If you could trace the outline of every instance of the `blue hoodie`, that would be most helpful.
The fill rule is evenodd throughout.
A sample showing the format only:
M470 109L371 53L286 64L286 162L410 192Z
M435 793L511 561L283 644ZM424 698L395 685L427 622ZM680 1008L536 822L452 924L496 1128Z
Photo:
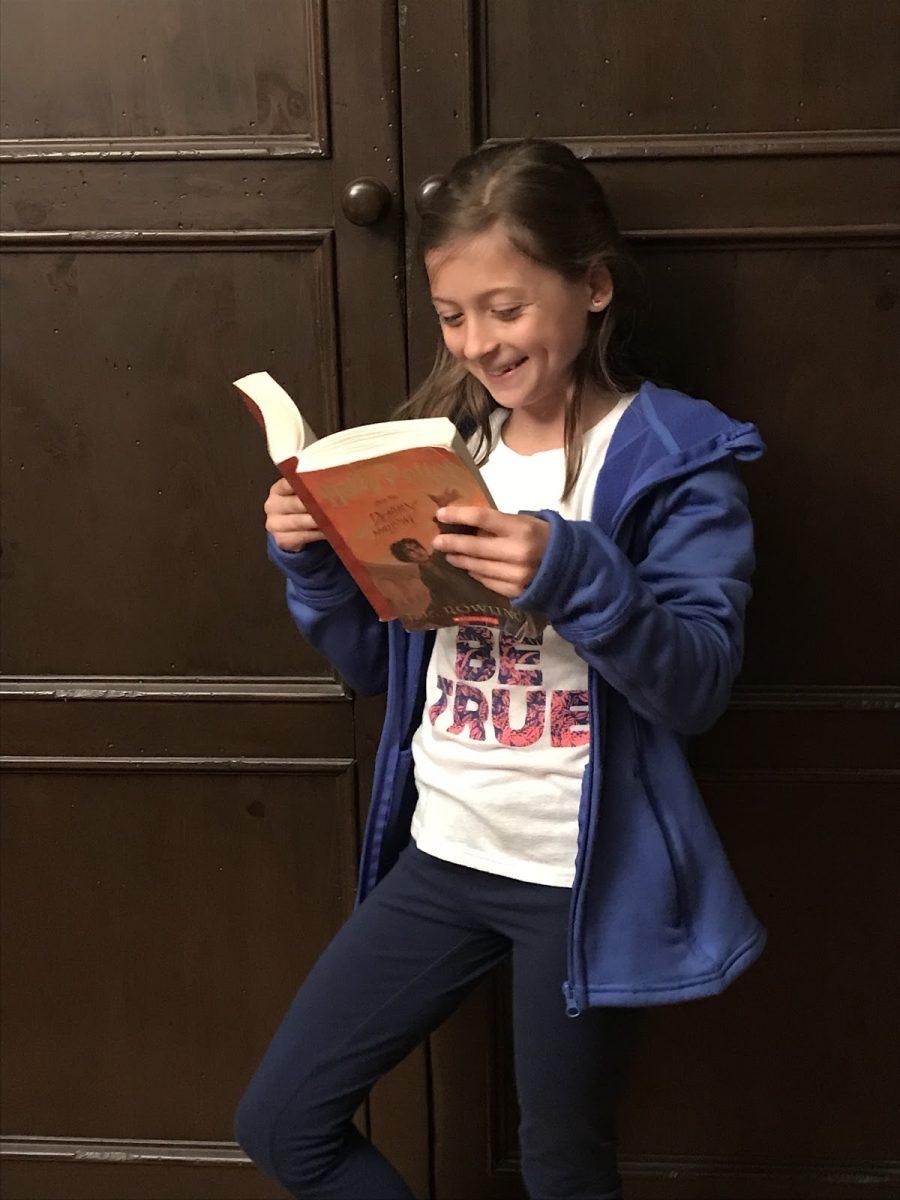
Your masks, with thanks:
M558 633L570 641L589 667L591 751L582 786L577 853L568 931L568 979L560 981L568 1014L575 1017L588 1006L664 1004L719 993L761 953L766 937L740 890L686 762L686 737L707 730L724 711L743 655L743 623L754 563L751 519L735 461L757 459L765 450L755 426L733 421L710 404L645 382L617 426L596 487L591 521L571 521L548 509L536 514L550 522L550 538L537 575L513 604L545 614ZM281 552L269 536L269 557L286 574L288 607L303 636L329 659L352 687L364 694L387 692L387 705L359 871L358 906L391 868L409 839L416 798L410 744L422 711L433 633L407 633L396 621L381 623L329 545L317 542L297 553Z

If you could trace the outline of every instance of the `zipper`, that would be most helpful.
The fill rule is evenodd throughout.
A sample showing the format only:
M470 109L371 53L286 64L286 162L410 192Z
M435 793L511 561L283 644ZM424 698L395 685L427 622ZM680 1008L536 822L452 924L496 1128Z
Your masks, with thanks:
M567 981L563 987L566 1003L566 1013L567 1017L574 1018L580 1016L583 1010L576 999L573 986Z

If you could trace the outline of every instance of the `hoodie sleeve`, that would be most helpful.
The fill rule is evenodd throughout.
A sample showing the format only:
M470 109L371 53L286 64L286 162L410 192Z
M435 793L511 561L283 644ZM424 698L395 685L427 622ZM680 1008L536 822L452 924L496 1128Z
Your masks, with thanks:
M752 527L745 489L730 459L669 484L651 506L644 556L635 564L592 522L569 521L549 509L538 514L551 524L551 535L540 568L528 588L513 601L516 606L544 613L559 634L648 720L682 734L702 733L723 713L743 655L743 623L754 563Z
M271 535L267 535L269 559L285 574L288 609L295 623L306 640L326 657L353 689L363 694L372 695L387 691L388 642L387 623L380 621L368 601L331 547L325 542L313 543L297 553L280 550Z

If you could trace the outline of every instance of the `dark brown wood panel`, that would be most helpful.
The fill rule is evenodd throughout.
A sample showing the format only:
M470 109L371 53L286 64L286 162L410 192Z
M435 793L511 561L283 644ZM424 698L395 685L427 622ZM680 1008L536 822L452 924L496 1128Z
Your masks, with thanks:
M323 695L320 680L305 684L283 683L275 697L266 698L266 685L247 680L248 696L237 698L233 682L219 683L216 696L179 699L176 693L160 699L126 693L137 689L127 678L118 685L125 696L115 696L109 680L105 697L100 686L91 687L83 680L73 682L68 692L58 680L52 686L59 689L54 699L34 694L41 685L32 680L21 681L18 699L9 701L0 730L0 748L3 754L38 758L50 743L58 757L70 758L108 756L164 759L168 757L203 759L230 756L240 760L329 759L352 758L355 752L354 705L335 683L333 696ZM185 720L186 705L192 706L196 720ZM164 682L156 685L160 690L173 686Z
M163 1194L168 1200L196 1200L213 1196L220 1200L288 1200L288 1194L246 1161L206 1165L209 1147L187 1143L171 1149L182 1157L171 1162L161 1159L160 1145L149 1143L142 1147L129 1144L127 1149L110 1143L96 1145L80 1142L71 1145L54 1142L37 1144L25 1143L18 1158L8 1157L4 1160L2 1175L5 1194L24 1200L130 1200L149 1200ZM224 1157L228 1149L216 1147L216 1153ZM19 1147L12 1144L9 1154L18 1153ZM146 1159L139 1158L142 1149Z
M128 770L101 758L90 769L50 770L51 764L5 773L3 810L4 1062L2 1107L4 1132L38 1131L110 1139L230 1140L235 1104L302 977L350 910L354 892L357 833L352 771L345 760L305 773L300 764L275 771L180 769L178 765Z
M649 307L634 346L637 366L653 379L710 399L738 418L758 422L770 452L745 473L757 524L758 566L744 669L731 711L692 751L704 793L748 896L770 930L770 944L758 965L721 998L648 1013L621 1129L627 1196L700 1200L812 1200L894 1194L898 1178L889 1122L897 1098L880 1058L895 1003L884 913L895 911L886 843L896 795L897 648L891 637L896 577L887 552L896 515L897 242L897 81L894 63L900 12L897 3L771 5L572 3L564 8L520 0L458 1L427 13L410 5L401 41L404 65L404 168L408 194L478 144L531 134L561 139L597 174L646 276ZM432 1038L436 1196L520 1196L507 970L497 970ZM410 379L420 378L430 366L438 333L419 266L410 260Z
M743 680L752 684L877 686L896 682L898 661L872 629L890 630L896 605L896 579L883 554L893 540L900 500L900 474L890 469L890 447L900 444L900 416L897 405L886 403L887 380L900 377L900 352L896 306L900 243L892 235L870 241L837 238L745 241L737 237L674 244L651 238L635 247L653 299L640 350L656 378L715 401L737 418L758 423L769 452L747 472L756 522L758 567L748 625L748 647Z
M397 23L395 0L275 0L267 5L53 0L0 0L4 56L0 187L4 281L4 749L19 858L9 880L9 943L18 957L7 1006L24 1032L23 1053L39 1042L43 1087L57 1048L69 1076L79 1063L107 1063L89 1098L58 1088L53 1109L36 1091L4 1109L4 1195L271 1196L282 1194L246 1163L231 1137L231 1110L286 1003L352 902L359 831L369 797L356 791L357 775L370 781L375 706L356 702L297 634L284 607L284 583L266 560L262 505L274 475L262 438L229 385L237 375L266 367L292 391L319 433L388 413L405 393ZM423 1195L427 1192L427 1109L421 1058L380 1084L370 1106L381 1139ZM67 960L52 941L71 928L70 890L87 951L57 989L62 997L106 983L109 995L63 1030L36 1022L28 991ZM220 993L187 978L193 942L221 946L223 916L248 945L234 945ZM374 226L356 227L342 211L345 187L360 176L376 176L391 195L387 213ZM52 886L47 873L65 856L46 814L56 812L92 831L94 859L80 842L61 869L69 891ZM20 954L19 906L33 905L40 884L43 941L58 961ZM179 887L162 894L146 863L174 855ZM146 999L131 1012L115 1006L133 984L136 961L145 973ZM133 912L145 891L146 921L165 903L164 944ZM130 906L123 918L90 890L98 882ZM282 850L266 859L253 839L276 827ZM167 1074L185 1085L170 1107L155 1085ZM225 845L215 830L226 812L233 815ZM177 1038L165 1041L166 1019L183 1020ZM151 1042L136 1037L137 1019L147 1021Z
M870 1165L876 1178L892 1152L892 1133L900 1092L877 1031L890 1029L900 996L893 963L893 923L875 916L893 911L896 891L892 848L900 832L896 801L898 778L868 778L823 771L820 777L797 781L789 772L761 784L751 777L713 782L699 775L704 794L733 866L747 883L748 897L769 931L769 945L753 971L720 998L658 1010L649 1015L622 1126L623 1152L629 1159L648 1152L656 1159L682 1154L699 1160L712 1149L741 1173L754 1163L801 1164L816 1177L837 1157L860 1177ZM696 1104L685 1103L686 1095L701 1098ZM877 845L870 831L881 831Z
M704 151L716 153L715 140L750 135L769 154L772 140L801 134L791 153L809 152L807 138L895 131L900 89L896 68L896 40L885 35L898 10L893 0L832 0L825 19L820 5L803 0L782 0L776 5L757 0L723 4L720 0L694 0L689 4L661 4L648 0L608 0L600 5L589 0L570 0L565 7L514 0L494 0L482 6L484 70L488 82L482 110L482 135L493 138L533 136L638 139L652 155L656 137L704 135ZM866 64L865 79L856 70L862 57Z
M322 5L315 0L266 5L254 13L252 6L208 0L174 3L169 0L144 0L130 12L106 0L79 0L78 5L49 0L3 0L4 52L0 58L5 84L3 137L21 142L94 139L131 144L147 152L201 146L228 151L237 137L261 144L277 137L284 148L322 152L327 144Z
M712 731L692 743L691 755L695 771L707 779L747 775L764 781L774 774L795 773L797 777L825 772L835 778L865 771L871 779L898 767L896 738L897 698L894 688L824 689L816 687L774 690L740 686L730 708ZM758 747L758 753L748 753L748 747Z
M603 142L571 140L572 151L585 157L603 184L623 228L636 242L646 235L662 239L681 236L686 231L697 237L735 236L745 240L784 234L791 237L854 240L897 232L896 154L855 152L859 144L852 145L844 159L832 152L796 157L786 154L740 155L740 143L724 144L721 155L695 156L693 152L669 156L661 143L647 142L646 153L609 151ZM647 186L647 175L652 173L652 187Z
M122 150L117 158L111 150L110 161L92 161L84 149L58 161L52 158L17 159L5 166L0 177L0 216L4 232L152 230L227 231L273 229L330 228L334 222L332 187L333 163L329 160L306 159L299 170L296 160L264 157L254 160L235 155L235 160L208 159L186 152L179 158L134 160Z
M28 357L5 356L4 397L12 412L3 446L6 637L3 668L10 674L245 675L330 674L283 620L283 589L261 552L261 518L251 498L265 495L272 475L261 436L228 384L239 375L269 363L308 408L310 424L324 431L336 426L330 244L327 231L254 239L246 235L166 235L152 240L138 231L114 239L4 255L2 323L7 337L33 348ZM34 594L43 596L41 623L34 623Z

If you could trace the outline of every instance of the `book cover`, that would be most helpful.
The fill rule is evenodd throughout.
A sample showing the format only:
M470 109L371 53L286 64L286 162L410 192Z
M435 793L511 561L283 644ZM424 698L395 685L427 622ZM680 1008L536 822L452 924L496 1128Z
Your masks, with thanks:
M411 631L476 621L502 627L507 632L521 634L535 631L540 619L514 608L507 598L484 586L431 547L437 532L465 531L436 521L437 509L449 503L493 508L493 501L469 455L466 462L451 446L421 445L305 470L301 447L314 437L297 410L303 431L298 453L275 463L306 507L381 620L398 619ZM243 380L238 382L247 407L267 432L271 451L273 443L264 404L257 404Z

